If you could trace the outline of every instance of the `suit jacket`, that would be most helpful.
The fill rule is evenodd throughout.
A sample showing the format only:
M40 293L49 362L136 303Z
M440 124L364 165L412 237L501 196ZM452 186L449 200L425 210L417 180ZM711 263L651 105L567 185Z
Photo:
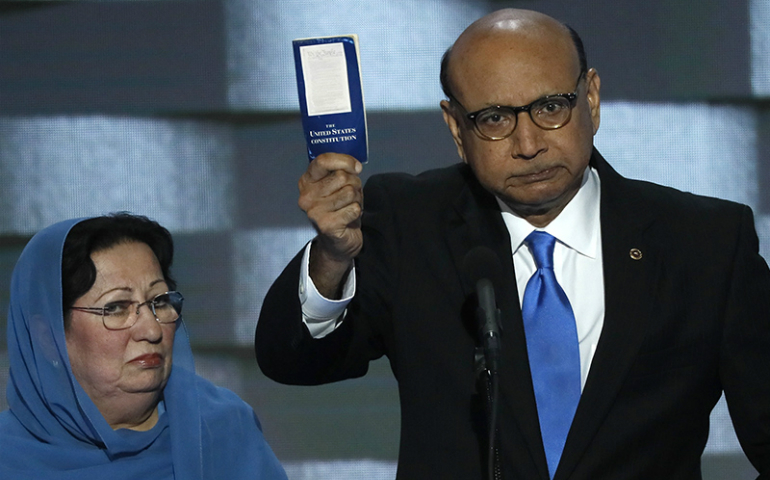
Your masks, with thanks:
M758 252L758 242L749 207L620 177L595 150L591 160L601 179L601 219L606 310L603 329L554 480L701 479L700 460L709 432L709 414L724 389L736 431L747 456L766 480L770 476L770 272ZM498 305L502 312L502 353L500 371L499 437L504 479L548 479L530 373L509 237L494 197L482 188L466 165L460 164L414 176L399 174L374 175L365 186L364 246L356 261L357 291L338 330L321 339L312 339L302 321L297 291L301 253L289 264L265 298L256 333L257 358L264 373L277 381L295 384L317 384L365 375L369 361L386 354L398 381L402 416L398 479L485 479L486 421L483 398L477 390L473 360L476 341L474 286L462 273L464 255L478 244L490 247L507 267L498 287Z

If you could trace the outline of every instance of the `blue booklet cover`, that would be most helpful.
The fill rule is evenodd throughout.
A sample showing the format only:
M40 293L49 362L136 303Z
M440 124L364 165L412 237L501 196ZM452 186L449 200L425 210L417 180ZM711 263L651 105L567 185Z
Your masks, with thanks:
M328 152L343 153L353 156L364 164L368 159L368 135L360 70L358 40L357 34L339 36L298 39L293 41L293 47L300 108L309 157L311 162L317 155Z

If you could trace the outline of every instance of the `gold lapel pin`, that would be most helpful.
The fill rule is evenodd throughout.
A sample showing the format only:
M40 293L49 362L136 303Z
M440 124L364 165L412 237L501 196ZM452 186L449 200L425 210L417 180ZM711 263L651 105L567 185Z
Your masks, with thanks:
M641 250L637 248L632 248L629 253L631 259L636 260L641 260L643 255L642 254Z

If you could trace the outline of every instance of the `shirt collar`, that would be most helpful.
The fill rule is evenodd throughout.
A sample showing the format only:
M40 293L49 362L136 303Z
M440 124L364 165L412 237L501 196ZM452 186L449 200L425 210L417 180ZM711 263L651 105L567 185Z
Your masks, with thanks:
M545 231L555 237L562 243L581 254L591 258L596 258L599 250L600 234L600 180L597 172L591 166L585 170L581 185L577 193L556 218L549 224L540 230ZM510 234L512 249L515 254L530 233L537 229L521 217L515 214L506 204L496 197L502 212L503 219Z

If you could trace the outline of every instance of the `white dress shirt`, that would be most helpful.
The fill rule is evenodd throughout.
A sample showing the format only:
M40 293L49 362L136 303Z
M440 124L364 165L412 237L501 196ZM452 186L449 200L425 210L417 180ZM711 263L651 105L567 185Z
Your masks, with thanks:
M605 307L604 300L603 269L600 218L600 179L595 169L587 168L579 191L559 215L548 225L540 230L545 231L557 239L554 251L554 274L567 295L575 315L581 363L581 387L585 385L592 358L599 340L603 324ZM339 300L328 300L318 292L308 274L308 265L311 242L305 249L300 276L299 293L304 320L314 338L320 338L331 333L342 320L347 305L355 294L355 272L351 270L343 290L343 298ZM524 240L535 228L524 219L514 214L508 206L498 199L504 222L509 232L519 298L522 302L527 283L536 270L534 259Z
M545 231L557 239L554 249L554 272L572 307L576 322L581 363L581 387L585 385L592 358L599 340L604 318L604 292L602 251L600 221L600 180L595 170L588 168L585 173L580 189L560 214L547 226L538 230ZM524 240L535 228L524 219L516 215L503 202L498 199L502 211L503 219L509 232L519 298L522 303L527 283L536 270L534 258Z

